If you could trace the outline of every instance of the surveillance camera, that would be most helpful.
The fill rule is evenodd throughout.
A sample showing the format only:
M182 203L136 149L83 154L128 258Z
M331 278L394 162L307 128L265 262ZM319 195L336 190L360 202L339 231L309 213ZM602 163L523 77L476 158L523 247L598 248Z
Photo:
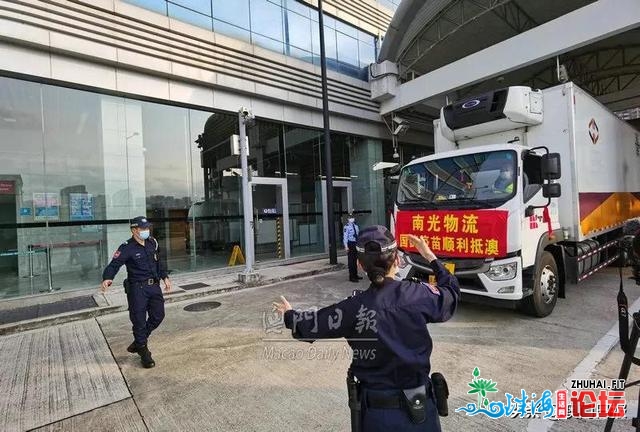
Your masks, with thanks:
M251 118L253 117L252 113L250 109L245 107L241 107L239 111L242 116L246 118Z
M244 122L247 126L253 126L255 122L255 117L252 113L251 110L245 107L241 107L243 108L240 108L239 112Z

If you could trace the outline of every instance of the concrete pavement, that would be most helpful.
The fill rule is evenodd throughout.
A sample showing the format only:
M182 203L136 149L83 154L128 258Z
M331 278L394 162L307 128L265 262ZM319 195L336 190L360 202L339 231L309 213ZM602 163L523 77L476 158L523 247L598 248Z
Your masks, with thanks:
M105 294L98 290L100 281L95 281L93 290L58 291L47 294L1 301L0 306L0 314L11 315L22 318L0 320L0 335L38 328L120 312L127 310L127 302L122 283L115 283ZM330 265L326 257L309 256L291 259L287 261L275 261L256 264L255 269L259 279L249 284L240 283L237 274L245 269L240 266L203 271L172 274L172 291L165 294L165 302L182 301L211 294L238 290L253 286L265 285L287 280L341 270L346 266L346 256L338 256L338 265ZM51 309L52 304L68 302L89 296L93 297L92 303L95 307L84 307L75 311L39 314L37 310L29 314L34 309ZM118 280L122 280L125 272L122 268Z
M47 426L39 430L272 431L294 428L301 430L349 431L349 414L346 404L345 372L350 360L345 341L317 341L314 345L295 341L270 318L270 302L283 293L295 307L324 306L345 298L356 285L346 281L346 271L168 304L166 320L149 341L157 366L149 371L141 368L138 357L124 350L131 341L130 324L125 313L112 314L85 322L65 324L72 327L98 324L104 336L103 342L113 353L112 364L119 367L129 392L128 398L83 414L60 418L49 416ZM449 417L441 419L444 430L459 431L493 430L498 431L594 431L603 429L604 421L568 420L542 425L528 419L506 419L490 420L483 416L469 417L454 410L476 399L467 393L474 367L480 368L482 376L497 381L499 391L491 400L504 400L504 393L518 394L524 388L528 393L559 389L616 322L615 298L617 283L615 270L606 270L580 285L569 287L566 299L560 299L553 315L543 319L532 319L510 310L464 302L451 322L431 326L435 348L432 358L433 370L445 372L451 392ZM583 370L584 377L616 377L622 356L615 345L610 353L604 352L594 367ZM205 312L186 312L183 306L204 300L220 301L220 307ZM0 349L0 370L9 377L16 361L29 361L15 358L9 361ZM32 412L20 411L12 414L17 430L25 430L25 420ZM640 288L626 282L626 290L631 303L640 297ZM629 430L630 420L617 420L613 430ZM40 383L51 380L46 369L40 368ZM638 392L629 389L627 399L635 401ZM640 376L633 366L631 377ZM89 379L80 374L72 379Z

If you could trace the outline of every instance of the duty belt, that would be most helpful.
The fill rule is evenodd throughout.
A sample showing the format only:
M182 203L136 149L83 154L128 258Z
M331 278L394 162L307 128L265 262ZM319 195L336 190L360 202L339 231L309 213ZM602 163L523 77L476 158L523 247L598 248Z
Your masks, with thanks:
M396 392L369 390L366 393L366 404L369 408L378 409L398 409L405 406L405 400L401 389ZM431 387L430 383L426 383L426 394L427 398L431 398Z
M148 278L150 279L140 280L135 280L130 283L136 284L153 285L160 283L159 282L159 280L154 278Z

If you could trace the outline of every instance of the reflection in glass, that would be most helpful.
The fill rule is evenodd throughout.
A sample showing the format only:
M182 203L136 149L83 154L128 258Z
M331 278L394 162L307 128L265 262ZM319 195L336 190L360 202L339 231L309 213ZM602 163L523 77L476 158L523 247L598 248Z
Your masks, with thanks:
M284 52L284 46L283 42L279 41L269 38L261 36L257 34L252 34L252 43L263 48L283 54Z
M211 4L211 0L171 0L170 3L174 3L176 4L192 10L201 14L212 16ZM235 0L234 3L238 1Z
M359 43L359 58L360 66L364 68L368 67L372 63L376 63L375 54L375 47L361 41Z
M128 145L130 170L139 171L132 176L145 181L132 183L134 197L146 203L145 214L154 221L153 234L160 244L169 271L187 270L190 266L186 241L188 234L188 211L191 204L190 182L191 178L188 111L186 109L151 103L137 103L132 101L128 104L131 111L139 111L141 115L141 126L128 124L128 134L140 133L139 140L129 140ZM141 146L139 154L137 146ZM139 188L144 188L144 194Z
M166 15L167 13L167 4L166 0L125 0L129 3L131 3L146 9L150 10Z
M327 65L337 70L337 64L338 54L337 47L336 34L335 30L330 29L329 27L325 26L325 52L327 60ZM317 52L314 48L314 54L320 55L319 38L318 40Z
M183 21L205 29L212 30L212 20L210 16L204 15L182 7L175 5L171 3L168 3L168 15L181 21Z
M280 150L282 139L282 126L274 123L262 121L257 121L255 126L246 131L249 138L250 148L249 163L254 171L257 171L257 175L261 177L285 177L281 169Z
M299 1L292 0L196 0L124 0L209 30L255 44L261 47L315 64L320 64L318 17L317 10ZM327 65L330 69L364 80L369 79L365 69L375 58L375 36L325 14L324 16ZM357 41L361 42L359 47Z
M193 170L203 174L193 175L202 181L204 187L202 199L198 197L189 210L190 235L188 241L188 247L196 263L196 268L207 268L225 266L235 245L243 245L243 219L241 211L241 181L238 158L231 154L230 136L238 133L238 123L237 116L217 113L206 116L199 112L192 116L191 130L197 132L197 143L198 157L194 161Z
M225 22L214 19L213 21L214 31L217 33L232 37L242 41L251 42L251 35L249 31L229 24Z
M287 40L288 44L309 52L312 48L311 33L311 20L290 11L286 11L286 22Z
M290 219L290 236L292 257L312 253L320 253L324 251L324 242L321 204L317 203L317 192L321 190L321 156L320 147L322 132L304 128L285 126L286 174L287 178Z
M249 0L236 0L232 1L226 0L213 0L213 14L214 18L218 19L242 28L248 30L250 29L250 23Z
M46 188L45 193L46 219L50 222L88 222L104 219L105 174L103 158L103 144L100 132L109 120L103 119L101 96L86 92L49 86L42 86L45 132L45 156ZM62 280L71 280L78 278L86 283L90 280L99 280L102 270L100 260L106 248L104 233L93 226L75 225L51 227L47 230L45 238L32 238L30 244L51 245L51 268L58 286ZM33 219L40 218L38 210Z
M317 12L313 9L297 0L283 0L284 7L289 10L298 13L298 14L308 18L312 15L317 16Z
M359 65L358 56L358 41L354 38L346 35L340 32L337 32L338 60L341 67L348 68L349 71L353 65Z
M167 260L167 267L174 272L226 266L234 245L243 245L243 224L240 171L238 157L231 154L231 136L238 133L238 115L211 113L5 78L0 78L0 238L0 298L37 293L48 288L48 261L43 250L50 249L53 286L68 289L94 287L106 263L120 244L131 236L128 219L145 213L154 222L153 231ZM288 126L278 123L259 120L249 131L251 168L256 176L286 178L288 183L291 247L293 256L324 251L321 196L322 166L322 131ZM349 151L354 139L342 134L333 134L333 176L350 178ZM123 269L118 276L120 283L126 273Z
M251 0L251 31L278 41L283 41L283 12L282 8L266 0Z
M33 221L33 193L44 193L44 163L41 106L41 85L8 78L0 78L0 223L6 227L0 229L0 298L36 293L47 284L44 278L29 278L29 264L34 265L27 254L29 241L33 237L43 236L44 228L17 228L17 223L29 223ZM40 253L36 261L40 273Z

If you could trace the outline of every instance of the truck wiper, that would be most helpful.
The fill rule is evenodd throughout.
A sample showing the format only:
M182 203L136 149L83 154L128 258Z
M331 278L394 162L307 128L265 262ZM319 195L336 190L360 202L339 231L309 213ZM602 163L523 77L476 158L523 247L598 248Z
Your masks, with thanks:
M463 209L461 208L468 209L474 209L491 208L491 207L486 200L478 200L471 198L458 198L454 199L450 199L441 202L448 204L446 205L453 204L456 208Z

